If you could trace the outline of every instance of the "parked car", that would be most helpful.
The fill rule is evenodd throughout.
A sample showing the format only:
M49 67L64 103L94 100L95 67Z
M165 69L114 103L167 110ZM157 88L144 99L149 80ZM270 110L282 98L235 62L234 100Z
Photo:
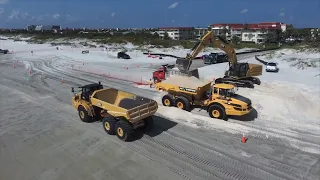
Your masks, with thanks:
M119 52L117 56L119 60L120 59L131 59L131 57L127 54L124 52Z
M89 53L89 50L86 50L82 51L82 54L85 54Z
M278 65L277 67L277 63L273 62L268 62L266 65L266 72L278 72L279 70Z
M6 49L7 50L1 49L0 48L0 53L6 54L10 51Z

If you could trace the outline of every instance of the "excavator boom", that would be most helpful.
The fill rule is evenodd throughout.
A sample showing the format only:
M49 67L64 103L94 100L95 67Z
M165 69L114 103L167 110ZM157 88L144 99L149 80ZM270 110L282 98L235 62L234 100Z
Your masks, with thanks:
M188 72L191 66L193 60L204 48L210 44L214 44L216 48L217 47L222 50L228 55L230 63L232 64L236 64L237 63L237 59L236 54L234 50L231 46L218 36L215 36L212 30L211 30L209 31L208 31L192 49L191 48L192 52L186 56L186 58L177 59L176 63L177 67L181 72L186 73Z

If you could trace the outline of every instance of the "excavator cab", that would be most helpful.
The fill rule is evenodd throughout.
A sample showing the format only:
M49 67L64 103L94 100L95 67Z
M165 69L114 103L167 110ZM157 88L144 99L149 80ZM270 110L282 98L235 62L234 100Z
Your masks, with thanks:
M249 72L249 64L247 63L238 63L236 64L228 66L230 67L228 71L226 71L225 76L230 76L234 77L232 76L241 77L246 77L247 75L248 70Z

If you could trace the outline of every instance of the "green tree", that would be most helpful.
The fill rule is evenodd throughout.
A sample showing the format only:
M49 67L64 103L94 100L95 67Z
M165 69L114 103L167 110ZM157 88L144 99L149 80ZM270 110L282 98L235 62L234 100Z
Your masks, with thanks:
M277 42L277 37L276 32L268 32L265 36L265 42L268 43L273 43Z
M231 42L234 44L239 44L241 40L239 37L234 35L233 37L232 35Z

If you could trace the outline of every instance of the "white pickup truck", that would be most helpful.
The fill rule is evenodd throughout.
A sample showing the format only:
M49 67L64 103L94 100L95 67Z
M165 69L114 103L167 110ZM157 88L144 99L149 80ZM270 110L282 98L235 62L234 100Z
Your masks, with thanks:
M277 67L278 64L274 62L268 62L266 65L266 72L278 72L279 70L278 65Z

